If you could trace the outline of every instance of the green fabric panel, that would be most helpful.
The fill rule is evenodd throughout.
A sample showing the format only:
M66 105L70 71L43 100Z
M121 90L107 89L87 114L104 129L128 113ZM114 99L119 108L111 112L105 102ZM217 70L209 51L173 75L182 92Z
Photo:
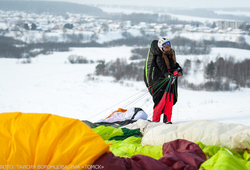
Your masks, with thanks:
M242 169L242 170L246 169L250 170L250 162L248 161L249 157L249 151L239 152L234 151L229 149L225 147L221 147L212 145L205 145L200 142L195 143L198 144L203 151L209 158L208 160L201 165L201 169L206 170L211 170L209 169L218 170L216 169L220 170L220 169L224 170L229 169Z
M249 161L250 161L250 151L244 151L243 156L244 160Z
M243 154L243 158L246 162L245 166L249 169L247 170L250 170L250 151L248 150L249 151L244 151Z
M106 126L102 125L92 129L101 136L105 140L123 140L131 136L141 137L142 135L139 128L137 129L133 129L121 128L117 128L110 126Z
M163 156L162 153L162 145L159 146L155 146L141 145L141 139L140 137L136 137L132 136L122 141L112 140L106 140L106 142L111 142L114 144L110 146L111 152L115 154L116 156L125 157L131 157L138 154L148 156L157 159L161 158Z
M93 129L96 133L100 135L104 140L107 140L115 136L123 136L124 134L122 130L123 129L120 129L109 126L106 127L102 125L103 126L99 126Z
M150 53L151 45L150 46L150 47L148 51L146 62L145 67L145 73L144 73L146 77L147 84L149 85L148 74L148 66L147 68L148 64L149 54Z
M122 121L118 122L114 122L112 123L104 122L94 123L96 127L99 126L103 125L104 126L111 126L117 128L119 128L125 125L127 125L131 123L135 122L135 120L129 120L131 119Z
M245 165L248 169L249 170L250 170L250 161L248 161Z
M239 153L235 151L229 149L225 147L221 147L213 145L207 145L207 146L203 144L200 142L196 142L197 146L198 144L199 146L203 151L205 154L206 155L210 158L217 153L217 152L223 150L221 151L225 150L233 154L235 157L243 159L243 156Z
M200 169L208 170L212 169L213 170L248 170L248 169L243 162L229 152L221 150L216 153L216 154L206 161L201 165Z
M137 129L133 129L133 130L125 128L121 128L124 134L123 136L116 136L109 139L112 140L123 140L131 136L140 137L142 137L142 135L139 128Z

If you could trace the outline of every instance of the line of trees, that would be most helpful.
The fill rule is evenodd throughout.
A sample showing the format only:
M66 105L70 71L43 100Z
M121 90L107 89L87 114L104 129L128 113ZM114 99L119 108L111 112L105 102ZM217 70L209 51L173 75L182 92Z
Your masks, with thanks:
M96 70L95 71L96 75L108 76L112 76L113 77L118 81L122 79L133 80L139 81L143 80L143 67L145 63L144 61L128 63L126 59L121 59L119 58L114 61L111 61L107 63L104 60L98 61L100 63L96 66Z
M236 63L234 57L225 58L219 57L215 62L211 61L204 66L204 72L203 74L206 79L207 80L203 83L198 84L193 82L189 82L188 79L184 79L180 78L179 81L180 86L186 88L194 90L219 91L231 91L243 87L250 87L250 59L246 59ZM118 81L123 79L141 81L143 80L143 71L145 63L145 60L141 60L134 62L129 63L124 59L119 59L119 58L114 61L111 61L107 63L103 60L99 61L95 71L96 75L108 76L112 76ZM187 59L183 65L184 75L189 75L192 67L191 60ZM201 61L196 59L194 68L199 69L201 66Z
M138 24L142 22L153 23L165 23L169 25L176 24L181 24L185 25L186 24L196 25L203 24L200 22L190 21L178 20L178 19L166 14L162 15L161 15L154 13L155 14L138 13L126 14L122 13L118 14L107 13L104 15L99 17L102 19L110 19L120 21L131 21L131 24L134 25Z
M29 44L19 40L17 40L11 37L0 36L0 58L21 58L34 57L40 54L49 54L55 51L61 51L61 52L65 51L69 51L70 46L71 47L103 47L103 45L93 41L87 43L67 42L66 43L62 42L55 43L55 42L35 43ZM40 51L38 52L33 52L34 49L40 49Z
M72 54L74 55L70 55L68 58L68 61L72 64L83 64L94 63L94 61L92 60L88 60L87 58L80 55L78 55Z
M250 50L250 45L246 43L245 39L241 37L238 38L238 42L220 41L210 40L206 40L196 41L183 37L177 36L179 37L175 37L171 40L172 46L172 48L175 50L176 54L183 55L198 55L209 54L211 51L211 47L227 47L232 48L245 49ZM146 59L148 51L148 48L136 48L132 51L133 55L131 58L132 59ZM151 39L150 42L146 42L149 44L151 43ZM153 38L157 39L156 37Z
M211 61L204 66L204 77L208 80L205 82L197 85L196 83L190 82L188 80L184 79L180 79L180 83L179 84L183 87L188 88L194 90L218 91L230 91L243 87L250 87L250 59L246 59L242 61L235 62L235 58L231 56L227 58L218 57L216 61ZM186 60L183 67L184 73L186 75L188 75L190 70L191 70L191 62L190 60ZM197 60L194 67L196 67L201 64L200 60Z
M196 41L192 40L182 37L176 37L171 40L172 45L173 44L174 44L172 47L178 55L196 55L209 54L211 51L211 43L209 43L209 41L204 40L200 41ZM138 47L140 48L136 48L131 51L133 54L130 59L134 60L137 59L146 59L149 47L145 48ZM146 43L148 43L147 46L151 43L152 39L151 40Z
M231 56L231 57L225 59L221 57L217 59L215 63L212 61L207 65L205 74L211 81L214 80L218 82L223 82L223 81L225 78L235 83L237 88L240 87L250 87L250 59L246 59L242 61L236 63L234 57Z

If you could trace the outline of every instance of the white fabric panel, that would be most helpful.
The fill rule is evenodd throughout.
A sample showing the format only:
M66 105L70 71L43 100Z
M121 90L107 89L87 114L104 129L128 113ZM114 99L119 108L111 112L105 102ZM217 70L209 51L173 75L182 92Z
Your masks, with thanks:
M246 148L250 148L250 126L246 126L239 124L228 124L214 121L210 120L198 120L185 123L173 124L168 124L152 122L148 122L147 120L139 120L130 126L135 128L137 126L140 130L143 135L142 142L140 142L144 145L162 145L167 142L177 139L185 139L194 142L200 141L206 145L212 145L228 147L228 148L236 150L242 150Z
M130 119L131 119L135 112L135 108L131 108L129 109L125 112L124 113L122 112L116 112L109 117L110 118L98 120L96 123L101 122L107 122L112 123L118 121L124 121ZM133 120L135 120L142 119L147 120L148 116L143 110L139 111L138 111Z

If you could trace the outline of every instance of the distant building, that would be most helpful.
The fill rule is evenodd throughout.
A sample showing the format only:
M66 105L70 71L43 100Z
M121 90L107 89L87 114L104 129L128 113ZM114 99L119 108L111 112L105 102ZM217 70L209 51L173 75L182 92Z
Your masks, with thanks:
M221 29L225 30L229 28L234 29L240 29L238 28L245 29L246 27L246 22L236 21L217 21L217 26Z

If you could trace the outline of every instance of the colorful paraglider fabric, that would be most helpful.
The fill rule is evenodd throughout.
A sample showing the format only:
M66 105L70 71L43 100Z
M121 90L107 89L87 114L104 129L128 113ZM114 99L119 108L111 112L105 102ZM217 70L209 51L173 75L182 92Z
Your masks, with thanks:
M0 145L5 147L0 148L0 166L13 169L88 169L92 168L111 169L197 169L246 169L250 170L250 155L249 148L250 127L233 124L225 124L214 121L202 120L169 125L162 123L139 119L130 123L126 119L122 125L122 121L114 126L110 123L103 125L86 121L82 121L50 114L26 113L15 112L13 113L4 113L0 114Z
M9 169L54 169L71 169L74 167L85 167L93 164L95 160L105 153L110 151L109 145L97 134L90 128L79 120L48 114L26 113L14 112L16 113L4 113L0 114L0 147L1 145L0 154L0 165L7 167L8 164Z

